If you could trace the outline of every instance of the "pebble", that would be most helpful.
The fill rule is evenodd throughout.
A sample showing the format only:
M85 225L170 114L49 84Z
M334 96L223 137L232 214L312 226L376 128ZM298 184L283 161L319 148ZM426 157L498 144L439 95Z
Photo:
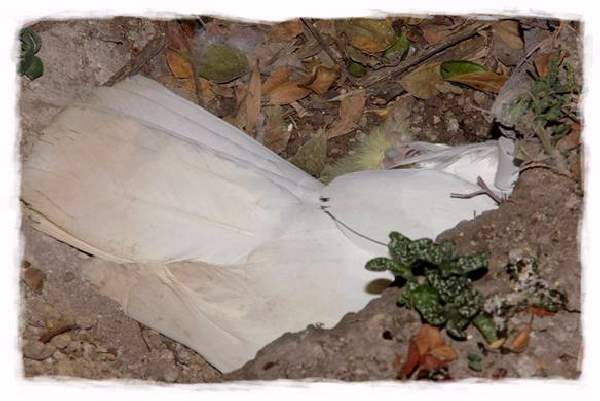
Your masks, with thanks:
M459 121L455 118L449 118L447 121L447 128L448 132L453 133L459 132L458 131L460 127L459 124Z
M97 323L97 319L93 317L87 316L78 316L75 321L79 328L83 330L87 330L91 328Z
M177 368L171 366L166 368L164 373L163 375L163 379L167 382L172 383L176 381L179 376L179 372Z
M64 349L70 344L72 340L70 335L69 333L65 333L54 337L50 342L53 346L59 349Z
M45 344L39 341L31 341L26 343L23 347L23 355L27 358L37 360L43 360L49 358L55 352L56 348L49 344Z
M46 274L42 271L36 268L30 267L23 272L23 280L27 286L31 289L36 292L42 292L44 284L46 278Z
M516 370L519 377L531 377L535 375L537 371L537 365L534 359L526 355L522 355L518 360L516 366Z

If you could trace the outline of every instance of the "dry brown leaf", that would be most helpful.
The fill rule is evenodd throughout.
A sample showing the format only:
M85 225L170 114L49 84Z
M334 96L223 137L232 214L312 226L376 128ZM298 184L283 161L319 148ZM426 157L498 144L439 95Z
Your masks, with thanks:
M571 129L567 135L563 137L558 141L556 146L559 151L566 152L576 149L580 144L581 125L577 123L572 123Z
M439 347L445 344L441 336L440 331L438 327L426 324L423 324L420 329L415 338L415 341L418 347L420 353L423 355L427 354L431 349Z
M200 87L200 91L202 95L204 103L205 102L206 103L210 101L215 98L215 93L212 88L209 81L203 78L199 77L197 79L196 85L197 83Z
M261 98L261 81L257 63L255 63L252 69L251 77L250 78L247 89L244 104L245 106L246 132L253 133L256 127L260 112Z
M479 72L452 77L447 79L447 81L460 83L479 90L487 92L498 93L507 80L507 77L502 75L497 74L491 71L485 71L483 72Z
M263 95L268 95L275 88L281 85L286 82L289 78L292 72L291 68L287 66L283 66L275 69L267 79L262 85L262 91Z
M549 70L550 62L553 58L558 57L558 62L560 66L566 54L565 52L553 52L551 53L545 53L540 55L535 58L534 63L537 72L539 77L544 78L549 74Z
M532 324L530 323L523 327L511 342L508 348L512 351L518 353L524 351L527 347L529 343L530 336L532 329Z
M406 359L398 375L399 378L408 378L419 366L421 362L421 355L418 347L414 340L414 336L410 341L408 347Z
M552 312L542 308L534 306L530 306L532 307L529 307L529 312L533 315L537 317L545 317L552 316L556 314L556 312Z
M300 86L299 82L288 81L270 90L268 96L270 104L277 105L289 104L290 103L301 99L305 97L312 92L309 88Z
M169 68L171 72L175 78L184 79L188 79L193 78L193 69L192 65L187 58L180 53L176 52L172 50L166 50L166 57Z
M447 27L436 25L421 25L421 29L423 37L427 43L427 44L432 45L439 43L446 39L455 29L448 29Z
M447 344L442 345L438 346L431 349L428 354L440 361L447 362L453 361L458 358L458 354L451 346Z
M322 65L318 65L313 70L311 82L304 86L308 88L321 95L325 94L338 77L338 72L336 68L329 68Z
M390 20L382 19L357 18L348 20L336 20L336 28L340 33L344 33L348 39L351 45L368 54L373 55L385 50L393 44L396 39L396 34L393 28Z
M174 92L187 99L197 104L199 100L197 96L196 86L193 79L178 79L170 75L163 75L158 78L159 82Z
M364 109L366 101L366 91L362 90L356 92L350 96L344 97L341 102L340 111L340 118L328 131L328 137L329 139L346 134L356 128L356 123L361 119Z
M432 355L428 354L421 357L421 361L420 366L423 370L431 372L439 369L447 365L449 361L440 360L436 358Z
M509 48L516 49L523 49L524 44L519 31L519 23L514 20L503 20L493 24L493 30L495 35L506 44Z
M236 95L235 90L233 87L221 84L212 83L209 81L205 79L200 77L201 81L202 82L207 81L210 85L211 89L216 95L227 98L234 98Z
M426 99L439 94L438 86L444 83L440 74L440 64L438 61L433 63L427 64L411 72L400 80L400 84L409 94L422 99Z
M291 133L287 128L287 126L282 116L281 106L269 106L266 110L266 127L262 141L265 146L275 152L280 153L286 149Z
M289 41L294 39L298 35L303 32L303 25L301 21L297 19L278 23L273 25L269 35L272 41L278 42L285 41Z

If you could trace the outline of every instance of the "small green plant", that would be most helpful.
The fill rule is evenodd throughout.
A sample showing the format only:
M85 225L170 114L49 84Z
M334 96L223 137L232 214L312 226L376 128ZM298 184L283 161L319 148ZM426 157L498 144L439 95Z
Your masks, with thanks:
M373 271L390 271L397 277L404 279L406 283L398 300L399 305L416 310L427 323L438 326L444 326L448 334L457 339L466 339L466 329L472 322L489 344L494 343L499 339L494 321L482 310L484 299L480 292L472 286L471 277L487 271L487 254L481 253L465 256L457 255L454 244L449 241L435 243L430 239L411 240L398 232L391 232L388 246L390 258L375 258L366 263L366 269Z
M18 68L18 73L23 76L25 76L31 80L34 80L42 76L44 72L44 66L42 60L36 55L41 48L41 38L37 33L28 28L23 28L20 33L21 51L20 60Z

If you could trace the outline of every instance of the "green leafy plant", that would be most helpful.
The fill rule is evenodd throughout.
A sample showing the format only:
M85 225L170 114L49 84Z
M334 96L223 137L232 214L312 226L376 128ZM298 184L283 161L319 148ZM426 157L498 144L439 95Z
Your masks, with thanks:
M499 339L494 321L482 310L484 299L480 292L472 286L471 276L487 271L487 256L484 252L465 256L457 255L454 244L447 240L437 243L425 238L414 241L397 232L391 232L388 246L390 258L375 258L366 263L366 269L373 271L391 271L395 276L404 279L406 283L398 300L399 305L416 310L427 323L437 326L444 326L448 334L457 339L466 339L466 329L472 322L489 344L494 343Z
M20 33L21 48L20 63L19 61L18 72L20 75L25 76L31 80L34 80L42 76L44 72L44 66L42 60L36 55L41 48L42 43L39 34L28 28L24 28Z

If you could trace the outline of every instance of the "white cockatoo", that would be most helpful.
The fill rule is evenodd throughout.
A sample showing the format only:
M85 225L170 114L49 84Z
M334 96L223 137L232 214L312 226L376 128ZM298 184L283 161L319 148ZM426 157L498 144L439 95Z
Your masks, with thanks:
M149 79L135 76L112 87L97 88L90 97L65 109L44 132L23 164L22 197L27 215L37 229L95 256L84 268L84 273L105 295L119 302L127 315L200 352L215 368L228 373L255 356L256 351L285 332L300 331L313 322L332 327L345 313L361 309L374 295L366 291L370 282L381 277L363 267L370 258L387 255L388 233L396 230L412 238L436 237L439 233L496 205L488 196L454 199L449 194L477 192L476 178L481 175L498 193L509 193L517 171L512 162L511 143L494 141L460 147L415 143L419 155L405 161L417 168L364 171L339 176L326 186L261 145L241 131Z

